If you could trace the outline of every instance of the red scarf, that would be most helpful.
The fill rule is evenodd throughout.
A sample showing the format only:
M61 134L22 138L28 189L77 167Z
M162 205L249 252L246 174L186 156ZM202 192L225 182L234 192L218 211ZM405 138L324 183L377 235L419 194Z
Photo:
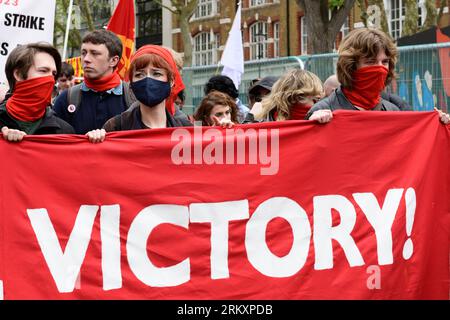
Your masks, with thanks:
M111 74L103 77L99 79L89 79L86 77L84 77L84 81L87 86L91 89L95 90L97 92L103 92L114 88L118 86L121 82L121 81L120 77L116 71Z
M299 103L292 105L290 109L290 116L288 120L305 120L305 117L308 112L312 106L300 103ZM274 110L273 116L274 120L277 120L278 116L278 112Z
M175 62L171 53L166 49L160 46L156 45L145 45L140 48L136 52L131 59L131 63L137 58L143 55L148 54L154 54L159 56L163 58L170 66L172 70L174 77L174 82L171 91L170 96L166 100L166 109L173 115L175 112L175 107L174 103L177 97L178 93L182 91L185 87L180 74L179 73Z
M21 81L18 81L15 86L12 96L7 100L6 105L7 112L15 119L25 122L34 122L43 117L46 111L46 107L50 105L52 92L55 84L55 80L53 76L44 76Z
M381 97L381 93L384 89L386 80L389 70L383 66L366 66L368 67L363 67L357 70L353 73L352 89L350 90L344 88L342 89L345 95L352 104L367 110L372 110L379 104Z
M292 105L290 109L290 120L305 120L305 117L308 112L312 106L301 103L297 103L297 104Z

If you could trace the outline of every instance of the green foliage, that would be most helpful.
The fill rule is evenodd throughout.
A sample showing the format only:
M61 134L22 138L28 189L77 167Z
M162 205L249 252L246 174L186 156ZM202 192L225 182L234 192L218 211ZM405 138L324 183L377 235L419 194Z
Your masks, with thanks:
M343 0L329 0L328 5L331 10L338 9L342 6L343 6L345 1Z

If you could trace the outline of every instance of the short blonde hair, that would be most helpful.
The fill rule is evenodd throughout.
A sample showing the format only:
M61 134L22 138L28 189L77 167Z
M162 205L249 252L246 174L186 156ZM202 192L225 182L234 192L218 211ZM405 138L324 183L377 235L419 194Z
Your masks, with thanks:
M254 117L260 120L266 119L269 114L275 109L277 112L277 121L286 120L290 118L290 107L295 104L304 102L307 99L312 98L319 99L323 97L324 92L322 82L314 73L300 69L291 69L282 75L279 80L275 82L270 93L262 99L262 112Z
M172 56L179 71L181 71L183 68L184 62L182 54L176 51L169 47L163 46L161 46L170 52Z
M375 59L381 50L383 50L389 59L389 72L384 85L388 85L395 77L395 65L398 53L396 46L391 38L383 32L375 29L361 28L352 31L345 37L338 50L339 55L337 65L337 73L338 79L344 88L352 89L353 85L352 81L353 77L353 73L357 70L357 66L361 59Z

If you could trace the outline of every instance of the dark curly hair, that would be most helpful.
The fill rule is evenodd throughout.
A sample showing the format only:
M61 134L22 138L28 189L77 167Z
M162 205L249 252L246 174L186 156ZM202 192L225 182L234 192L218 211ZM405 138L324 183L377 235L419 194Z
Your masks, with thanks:
M228 95L232 98L234 99L238 98L239 93L234 84L231 78L228 77L223 75L218 75L211 77L206 84L204 89L205 95L209 94L212 90L218 91L224 93Z

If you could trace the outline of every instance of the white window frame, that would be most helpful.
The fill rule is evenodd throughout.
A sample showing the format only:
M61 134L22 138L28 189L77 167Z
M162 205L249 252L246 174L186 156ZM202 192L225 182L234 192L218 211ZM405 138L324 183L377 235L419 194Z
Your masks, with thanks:
M274 47L274 52L273 57L276 58L280 57L280 22L276 22L274 23L273 24L273 29Z
M388 0L388 6L384 5L388 8L389 16L388 14L389 20L389 27L390 33L394 40L399 39L402 35L403 25L405 18L406 9L404 0ZM419 27L423 25L426 17L426 11L424 8L424 0L417 0L417 5L419 16ZM397 24L396 28L393 27Z
M268 0L250 0L249 7L255 7L267 4L268 2Z
M193 66L200 66L213 65L217 63L217 41L218 35L214 34L210 32L201 32L196 35L193 39L194 44L193 49ZM211 36L213 38L211 41Z
M217 14L218 10L217 4L217 0L198 0L197 8L196 9L193 16L192 15L192 19L200 19L204 18L211 17Z
M268 37L268 26L267 22L262 21L258 21L253 24L249 27L250 51L250 60L257 60L266 59L268 56L268 45L267 41ZM264 40L261 39L262 36L257 36L257 34L264 34L266 35Z
M301 16L301 24L300 22L301 28L301 55L307 55L308 53L308 36L305 17L304 15L302 18Z

